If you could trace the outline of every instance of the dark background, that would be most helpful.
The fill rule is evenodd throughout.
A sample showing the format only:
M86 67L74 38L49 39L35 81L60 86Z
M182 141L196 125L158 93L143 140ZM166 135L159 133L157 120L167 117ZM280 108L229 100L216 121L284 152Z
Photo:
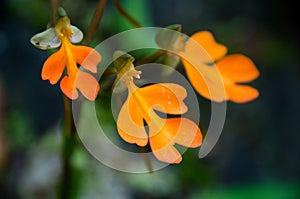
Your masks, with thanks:
M297 18L297 7L290 1L252 0L230 0L226 1L218 0L167 0L163 1L155 0L128 0L120 3L145 26L164 27L173 24L182 24L183 32L189 35L201 30L210 30L215 36L217 41L227 46L230 53L243 53L252 59L261 73L259 78L251 84L259 90L260 94L259 98L246 104L236 104L229 102L225 127L217 144L211 153L203 159L196 159L197 150L189 150L184 155L184 160L181 164L168 167L153 174L138 175L121 173L106 167L89 156L85 150L78 150L74 163L80 174L80 187L75 191L78 198L200 198L209 199L238 198L262 198L295 199L299 198L300 156L300 116L300 74L299 51L299 28ZM42 0L7 0L0 2L0 127L0 198L54 198L56 184L60 171L59 153L61 140L57 129L63 117L62 97L58 85L51 86L48 81L42 81L40 75L42 64L49 54L36 48L29 42L31 36L45 29L50 17L50 1ZM112 35L133 27L118 14L109 0L95 39L100 42ZM96 5L97 1L60 1L74 23L84 31L87 27ZM200 97L200 104L207 106L208 102Z

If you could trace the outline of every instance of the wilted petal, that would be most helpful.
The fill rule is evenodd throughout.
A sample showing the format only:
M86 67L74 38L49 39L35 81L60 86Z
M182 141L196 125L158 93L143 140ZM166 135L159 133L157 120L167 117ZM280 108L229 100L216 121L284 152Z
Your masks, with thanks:
M252 61L252 60L245 56L240 54L236 54L234 55L230 55L225 57L219 61L217 62L217 66L223 76L229 79L234 82L247 82L251 81L255 79L259 76L259 72Z
M65 59L65 57L63 49L61 48L60 50L52 54L46 61L43 66L41 76L43 80L49 80L51 84L56 84L57 82L60 78L61 77L66 64Z
M98 94L100 87L98 81L91 75L87 73L80 70L79 69L77 74L76 81L76 88L78 88L83 95L88 99L92 101L95 100Z
M72 52L77 63L79 63L81 66L90 71L93 73L96 73L97 71L97 66L100 61L101 61L101 57L99 53L95 50L92 48L85 46L78 46L72 45L71 48L72 48Z

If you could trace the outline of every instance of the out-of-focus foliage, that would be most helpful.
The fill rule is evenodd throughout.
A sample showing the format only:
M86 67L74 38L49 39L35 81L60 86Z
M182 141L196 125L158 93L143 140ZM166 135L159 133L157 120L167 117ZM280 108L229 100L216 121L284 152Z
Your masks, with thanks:
M163 27L173 24L182 24L183 32L189 35L200 30L208 29L213 32L217 39L229 47L231 53L244 53L253 60L261 72L261 76L252 84L260 90L261 96L251 103L240 105L229 103L225 127L220 139L212 152L203 159L198 159L196 150L188 150L184 155L183 162L179 165L169 167L151 174L131 174L121 173L104 166L92 157L78 139L78 145L72 158L72 172L75 178L72 191L73 195L83 199L96 198L137 199L142 198L165 199L169 198L208 199L262 198L267 199L299 199L300 148L298 143L300 138L299 115L300 87L299 32L294 15L298 11L289 1L253 0L242 1L234 0L229 1L169 0L123 0L122 4L142 25ZM50 20L50 0L7 0L0 3L1 18L0 31L0 93L0 158L0 199L23 198L54 198L62 170L60 155L62 144L61 130L63 117L63 107L59 87L52 88L48 83L40 80L40 70L49 52L40 52L29 44L30 37L36 33L45 30ZM92 46L117 33L133 27L117 13L109 0ZM75 25L85 32L93 14L97 1L92 0L60 1ZM121 141L116 132L115 123L109 110L110 97L104 90L100 90L101 99L96 99L99 120L111 134L106 135L122 147L130 147L127 143ZM201 119L205 125L209 122L210 104L199 96ZM129 42L145 38L127 38Z

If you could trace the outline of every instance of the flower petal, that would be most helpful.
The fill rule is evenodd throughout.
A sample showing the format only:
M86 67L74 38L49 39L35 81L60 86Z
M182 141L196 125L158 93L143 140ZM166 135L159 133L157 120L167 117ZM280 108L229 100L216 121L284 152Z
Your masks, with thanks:
M150 138L153 138L153 145L158 151L168 145L172 145L176 143L177 143L184 146L193 148L198 147L201 145L202 141L202 137L201 132L198 126L192 121L186 118L169 118L171 119L166 119L163 128L160 129L160 132L153 132L153 130L157 130L150 125L149 128L149 132Z
M175 143L188 147L194 148L200 146L202 142L202 136L200 130L196 124L192 121L186 118L174 118L170 119L166 119L164 126L158 133L154 132L152 126L149 126L150 144L152 150L157 159L164 162L171 163L179 163L182 159L181 155L174 146Z
M74 86L74 82L69 77L65 76L61 81L60 83L60 87L63 92L66 96L72 100L74 100L78 98L78 92L75 88Z
M130 114L131 109L129 109L129 102L127 99L126 101L123 105L118 116L117 125L119 134L123 140L129 143L136 144L140 146L146 146L148 142L148 136L146 132L144 127L143 118L139 111L134 112L137 114Z
M201 132L199 128L192 120L185 118L171 118L173 119L168 119L167 125L170 132L176 132L176 135L175 142L181 145L186 147L193 148L199 147L202 143L202 136Z
M65 67L65 57L64 52L62 48L60 48L59 51L56 52L51 55L46 61L43 66L41 76L43 80L49 80L51 84L56 84L62 75L63 71Z
M98 94L100 87L98 81L91 75L87 73L80 70L79 69L77 74L76 81L76 88L78 88L83 95L88 99L92 101L95 100Z
M128 108L130 116L130 120L131 119L133 120L131 121L140 126L144 126L144 120L147 121L151 121L150 117L149 116L150 109L147 110L147 105L146 107L144 101L137 101L140 100L144 100L144 98L141 98L137 99L136 97L136 93L129 95L128 98Z
M150 143L152 150L153 153L158 160L164 162L172 164L178 164L182 161L182 157L181 155L176 148L172 145L167 146L164 148L159 150L155 150L151 143L155 142L150 138Z
M186 99L187 94L185 88L177 84L169 83L166 83L162 84L155 84L141 88L138 89L140 93L146 101L149 106L156 110L167 113L172 114L181 114L185 113L188 109L184 103L183 101L185 97Z
M223 76L235 82L247 82L251 81L255 79L259 76L259 72L252 61L247 57L243 55L239 54L234 54L236 55L230 55L225 57L219 61L217 62L217 66Z
M77 63L78 63L83 67L88 70L94 73L98 72L97 71L97 66L100 61L101 61L101 57L99 53L95 50L92 48L85 46L78 46L72 45L71 48L72 48L72 52Z
M57 36L55 29L55 28L52 27L44 31L33 36L30 41L34 45L38 48L43 49L41 50L46 50L50 49L57 48L61 45L61 41L60 40Z
M224 85L219 73L218 72L215 68L207 66L204 64L202 64L202 68L199 65L195 67L187 61L183 59L182 60L183 64L187 75L192 85L199 94L208 99L210 99L217 102L221 102L227 99L226 95ZM200 69L205 69L205 70L200 71L202 70Z
M223 45L216 42L211 32L207 31L200 31L202 32L198 32L192 35L191 38L194 40L204 48L210 56L213 61L217 60L223 57L224 57L227 52L227 50L226 46Z
M79 43L83 38L83 34L81 30L75 26L71 25L71 29L73 33L73 35L69 38L72 43Z
M226 87L226 91L228 95L229 100L230 100L236 103L245 103L251 101L255 99L259 96L259 92L254 88L249 86L243 85L232 85Z

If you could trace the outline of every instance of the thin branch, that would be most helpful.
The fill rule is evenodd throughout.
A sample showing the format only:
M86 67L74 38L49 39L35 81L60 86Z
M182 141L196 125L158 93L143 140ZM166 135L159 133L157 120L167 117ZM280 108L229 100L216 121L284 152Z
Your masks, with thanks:
M154 61L159 58L159 57L165 53L165 51L163 50L157 50L156 52L141 60L135 63L135 66L138 66L143 64L150 63Z
M91 22L86 35L84 43L87 44L89 44L91 42L94 35L101 20L103 13L107 0L99 0L98 6L97 7L95 11Z
M56 23L56 18L58 6L58 0L51 0L51 27L55 27Z
M129 21L134 27L138 28L142 27L140 23L136 20L128 13L124 10L120 4L119 0L113 0L113 2L115 6L119 13Z
M71 199L72 185L72 172L71 159L75 146L75 127L73 119L72 111L70 101L64 94L63 96L63 100L65 115L65 134L63 135L62 156L62 177L60 187L60 197L58 198L65 199Z
M72 134L74 130L74 126L72 114L71 105L69 100L64 94L63 97L63 101L65 117L65 130L67 137L71 137Z
M138 149L139 151L143 156L144 161L147 168L150 174L151 173L153 172L153 167L149 158L146 153L147 153L147 150L143 147L138 146Z

